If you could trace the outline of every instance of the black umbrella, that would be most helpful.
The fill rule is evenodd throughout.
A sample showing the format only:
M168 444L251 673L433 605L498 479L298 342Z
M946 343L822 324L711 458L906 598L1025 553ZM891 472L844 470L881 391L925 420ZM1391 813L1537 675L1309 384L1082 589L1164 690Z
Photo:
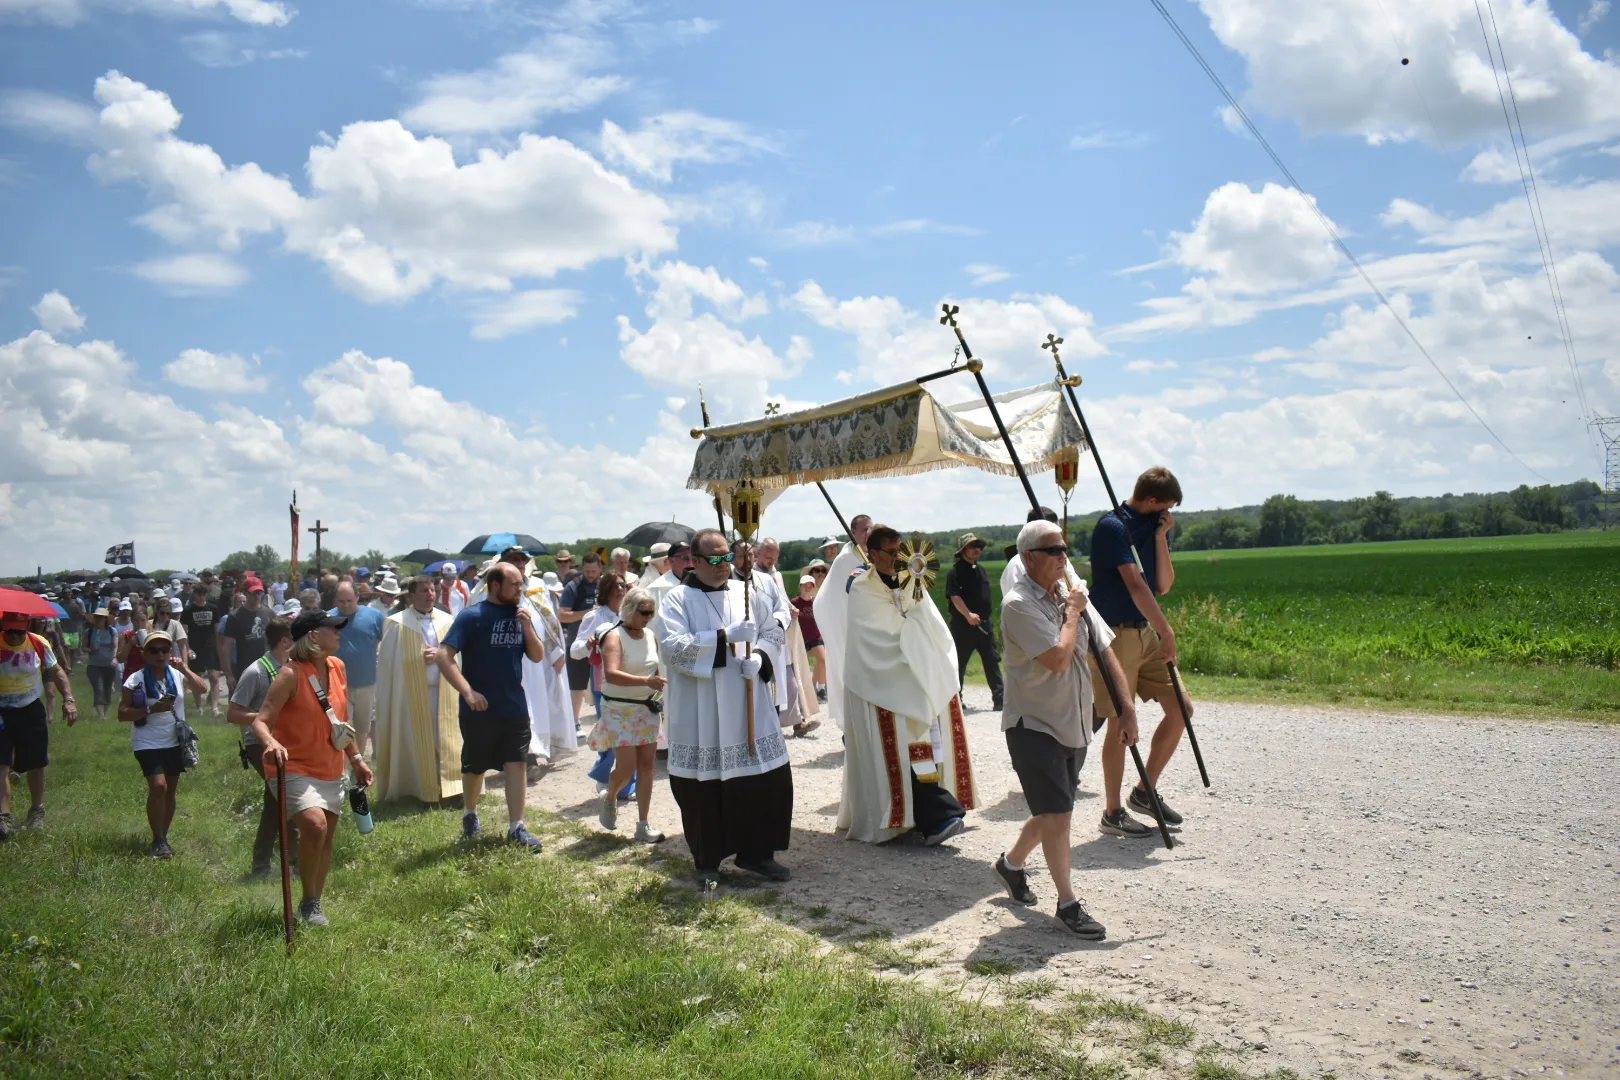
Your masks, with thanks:
M623 538L623 544L641 547L649 547L657 543L667 543L672 544L684 542L689 543L695 535L696 529L671 521L667 522L649 522L635 528Z
M508 547L519 546L532 556L547 555L551 554L550 550L545 544L529 534L520 534L507 532L480 535L467 543L461 550L461 554L488 554L497 555Z
M138 578L141 579L146 579L147 575L143 572L132 566L123 566L116 570L112 571L111 576L115 578L126 579Z
M433 549L422 548L416 549L402 557L402 561L423 564L427 564L441 561L446 558L446 554Z
M54 576L57 581L94 581L104 576L100 570L73 570L59 573Z

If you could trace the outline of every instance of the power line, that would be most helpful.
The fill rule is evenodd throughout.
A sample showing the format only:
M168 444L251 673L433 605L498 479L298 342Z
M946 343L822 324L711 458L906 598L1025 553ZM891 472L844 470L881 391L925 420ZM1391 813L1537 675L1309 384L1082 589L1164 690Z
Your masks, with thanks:
M1529 149L1511 80L1511 74L1491 0L1486 0L1485 10L1490 12L1491 34L1487 35L1479 0L1475 0L1476 13L1495 80L1517 166L1519 170L1555 312L1555 318L1575 388L1582 421L1597 450L1596 436L1591 427L1593 413L1585 391L1572 331L1557 272L1550 234L1540 200ZM1497 76L1496 56L1491 52L1491 36L1495 37L1496 53L1501 59L1501 75ZM1512 113L1509 119L1509 99L1512 103ZM1502 95L1505 80L1507 96Z
M1274 164L1316 217L1334 244L1350 263L1370 290L1454 395L1495 442L1526 470L1546 483L1551 482L1522 459L1484 419L1443 370L1406 321L1344 241L1333 224L1299 182L1186 33L1160 0L1149 0L1241 120L1247 130L1263 148Z

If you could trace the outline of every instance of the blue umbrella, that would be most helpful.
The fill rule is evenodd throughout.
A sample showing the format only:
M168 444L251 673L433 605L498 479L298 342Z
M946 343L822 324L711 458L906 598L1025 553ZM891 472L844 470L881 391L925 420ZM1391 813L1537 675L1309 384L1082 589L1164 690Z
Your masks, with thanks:
M61 605L54 601L46 600L55 611L57 618L65 619L69 616L66 611Z
M447 559L424 566L422 573L434 575L440 574L445 567L453 567L458 574L469 564L465 561Z
M531 556L551 554L549 548L542 542L531 535L508 532L497 533L481 535L468 542L461 550L461 554L490 554L497 555L507 548L515 546L524 548Z

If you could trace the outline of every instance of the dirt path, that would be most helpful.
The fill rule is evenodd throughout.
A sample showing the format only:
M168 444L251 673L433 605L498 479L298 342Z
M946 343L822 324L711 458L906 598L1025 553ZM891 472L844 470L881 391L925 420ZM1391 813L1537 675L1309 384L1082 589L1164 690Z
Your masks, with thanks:
M1205 704L1197 724L1215 787L1205 793L1184 746L1164 786L1166 797L1188 817L1177 848L1098 836L1100 766L1087 760L1073 835L1077 887L1110 935L1100 946L1077 942L1050 919L1053 890L1040 864L1031 876L1042 906L1029 910L1010 904L988 870L1027 813L985 691L968 690L970 733L982 802L965 834L936 850L903 843L875 848L833 836L843 761L838 731L829 726L792 745L796 802L794 847L782 857L796 873L782 896L799 911L826 906L828 919L857 918L893 932L897 943L926 939L940 964L926 978L957 985L973 967L1051 977L1064 990L1085 988L1151 1005L1223 1043L1262 1045L1244 1066L1257 1072L1285 1064L1308 1076L1620 1075L1620 729L1580 723L1513 723L1276 706ZM586 752L566 760L530 790L540 804L581 820L595 820ZM672 836L665 848L684 856L677 809L661 783L653 816Z

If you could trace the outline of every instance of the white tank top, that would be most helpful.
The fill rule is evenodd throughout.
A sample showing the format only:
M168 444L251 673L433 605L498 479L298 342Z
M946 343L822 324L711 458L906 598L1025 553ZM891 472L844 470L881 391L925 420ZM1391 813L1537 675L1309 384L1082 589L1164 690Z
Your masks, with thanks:
M637 641L622 624L614 630L621 647L621 660L619 670L626 675L645 677L658 673L658 655L656 642L649 628L643 630L641 638ZM607 697L634 700L646 700L655 693L650 687L621 685L608 681L604 678L602 690Z

